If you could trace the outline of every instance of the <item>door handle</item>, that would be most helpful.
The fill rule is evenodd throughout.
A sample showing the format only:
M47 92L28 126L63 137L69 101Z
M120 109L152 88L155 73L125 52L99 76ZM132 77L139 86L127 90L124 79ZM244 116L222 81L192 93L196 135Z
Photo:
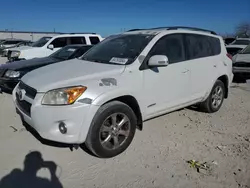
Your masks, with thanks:
M217 66L218 65L214 65L212 66L216 68Z
M190 71L187 69L185 70L181 73L186 73Z

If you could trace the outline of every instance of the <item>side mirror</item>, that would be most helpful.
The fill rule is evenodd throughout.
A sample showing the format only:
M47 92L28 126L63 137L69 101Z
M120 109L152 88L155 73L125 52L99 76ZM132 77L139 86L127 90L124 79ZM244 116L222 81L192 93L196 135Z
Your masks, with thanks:
M54 48L54 46L55 45L51 44L50 45L49 44L47 48L51 50L55 49Z
M148 66L151 67L159 67L168 66L169 64L168 57L164 55L155 55L151 57L150 58L148 62Z

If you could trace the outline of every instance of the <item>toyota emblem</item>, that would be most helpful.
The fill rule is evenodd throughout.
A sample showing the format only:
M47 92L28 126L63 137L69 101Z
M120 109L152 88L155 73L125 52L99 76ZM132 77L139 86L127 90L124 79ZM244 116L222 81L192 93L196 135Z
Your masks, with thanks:
M23 100L24 100L25 92L26 94L25 90L21 89L23 90L19 90L17 93L20 101Z

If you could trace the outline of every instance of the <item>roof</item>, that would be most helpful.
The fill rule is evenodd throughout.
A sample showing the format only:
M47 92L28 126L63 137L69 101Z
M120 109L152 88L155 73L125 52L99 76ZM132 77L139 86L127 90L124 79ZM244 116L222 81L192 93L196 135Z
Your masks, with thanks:
M169 27L161 27L145 29L133 29L126 32L132 33L130 32L136 32L137 30L137 34L139 32L147 34L153 34L157 35L159 33L163 31L174 30L180 30L178 29L192 31L204 32L215 35L217 34L213 31L199 28L192 27L180 26L171 26Z
M68 34L62 34L53 36L52 38L57 37L65 37L80 36L100 36L98 34L94 33L71 33L73 34L70 33Z
M92 46L94 45L81 44L71 44L64 47L81 47L88 46Z
M0 30L0 32L7 33L27 33L31 34L29 33L40 34L69 34L71 33L60 32L56 32L42 31L16 31L4 30ZM78 32L76 33L83 34L87 32L85 32ZM92 32L88 32L86 33L90 33Z

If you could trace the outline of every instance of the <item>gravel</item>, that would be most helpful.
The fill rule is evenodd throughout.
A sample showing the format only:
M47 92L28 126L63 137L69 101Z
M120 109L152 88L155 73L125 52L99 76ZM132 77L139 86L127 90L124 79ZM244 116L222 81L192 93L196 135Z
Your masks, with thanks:
M44 161L53 161L57 166L56 174L62 186L74 188L87 187L105 187L109 188L114 187L157 187L161 188L166 187L192 188L197 187L231 188L242 187L246 188L250 186L250 88L247 84L233 84L228 99L224 103L220 111L213 114L208 114L196 111L195 109L183 109L145 122L143 131L137 131L134 140L130 146L125 152L118 156L110 159L99 159L89 154L81 148L71 150L67 147L62 145L52 145L48 143L40 142L35 136L25 129L19 117L16 113L10 94L0 94L0 179L8 175L13 182L20 179L28 179L30 187L36 187L42 185L38 178L46 178L55 183L54 177L50 175L51 166L45 164L40 167L33 182L28 175L21 171L22 176L13 176L10 174L13 169L18 169L23 170L25 156L31 152L36 151L40 152ZM205 172L199 173L186 162L193 159L202 162L206 162L210 170ZM56 187L61 187L54 184L52 184ZM0 188L4 187L0 183Z

